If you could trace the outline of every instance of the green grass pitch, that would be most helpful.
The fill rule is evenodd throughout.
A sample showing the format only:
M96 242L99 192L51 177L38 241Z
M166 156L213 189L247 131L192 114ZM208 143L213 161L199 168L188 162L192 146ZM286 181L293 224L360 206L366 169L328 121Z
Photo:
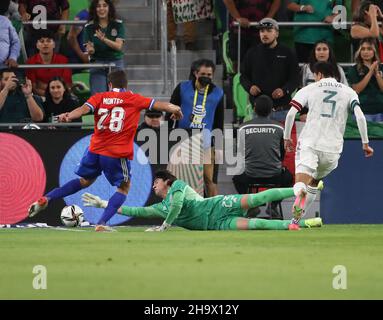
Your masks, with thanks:
M226 231L204 232L188 231L178 228L162 233L145 233L143 228L120 227L115 233L96 233L90 229L75 229L68 231L49 229L0 229L0 299L383 299L383 225L327 225L317 229L305 229L297 232L281 231ZM33 279L36 275L31 272L36 264L47 267L47 290L35 290L32 286ZM333 279L338 275L332 272L335 265L344 265L347 271L347 289L334 290Z

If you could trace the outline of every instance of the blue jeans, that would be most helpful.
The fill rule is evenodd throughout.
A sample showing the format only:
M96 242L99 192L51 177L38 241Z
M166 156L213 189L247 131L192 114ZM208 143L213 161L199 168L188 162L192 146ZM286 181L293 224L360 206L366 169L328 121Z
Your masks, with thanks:
M95 93L108 91L107 80L107 76L109 71L110 70L101 68L101 69L92 68L91 70L90 68L90 83L91 95L94 95ZM116 67L113 68L113 70L119 69L123 69L124 68L124 64L123 59L120 59L116 60L95 60L94 63L115 63Z
M277 111L272 111L270 118L276 121L283 122L285 121L287 114L289 110L281 110Z

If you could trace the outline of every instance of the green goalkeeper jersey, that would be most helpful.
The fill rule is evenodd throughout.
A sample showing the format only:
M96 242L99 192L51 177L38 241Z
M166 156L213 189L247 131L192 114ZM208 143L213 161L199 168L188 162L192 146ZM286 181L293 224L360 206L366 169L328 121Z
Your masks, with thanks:
M164 218L166 223L193 230L216 230L221 222L227 217L240 217L245 216L246 211L241 208L240 203L242 195L232 195L226 196L220 195L206 199L202 197L194 190L182 180L176 180L172 185L167 194L166 198L161 202L148 207L132 207L122 206L122 214L134 217L159 217Z

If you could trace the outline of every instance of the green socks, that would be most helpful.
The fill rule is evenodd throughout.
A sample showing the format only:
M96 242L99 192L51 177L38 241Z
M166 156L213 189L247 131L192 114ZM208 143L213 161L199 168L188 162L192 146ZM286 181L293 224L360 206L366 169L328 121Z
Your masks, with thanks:
M291 220L270 220L254 218L249 220L249 229L264 230L288 230L288 226L291 222ZM305 223L305 219L301 219L299 222L299 226L302 228L307 228L307 226Z
M249 194L248 199L248 204L250 208L253 208L270 202L277 201L292 197L294 196L294 193L293 188L275 188L273 189L269 189L265 191L254 194Z
M288 230L288 225L292 222L289 220L270 220L254 218L253 219L249 219L249 229L264 230Z

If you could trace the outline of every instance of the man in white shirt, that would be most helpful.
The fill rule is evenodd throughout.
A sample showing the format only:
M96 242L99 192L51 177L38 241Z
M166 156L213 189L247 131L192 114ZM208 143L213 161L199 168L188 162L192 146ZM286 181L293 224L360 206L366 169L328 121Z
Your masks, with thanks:
M296 113L306 106L309 110L305 126L300 135L297 143L295 160L296 170L296 181L294 187L294 193L296 197L292 210L293 218L289 229L294 230L299 229L298 222L314 201L318 190L318 183L337 167L343 145L343 136L349 111L354 111L362 141L362 148L366 157L371 157L374 151L369 145L366 120L360 107L357 93L352 89L335 80L332 66L326 62L318 62L314 67L315 82L299 90L290 103L291 107L286 117L284 137L286 151L293 151L292 147L291 132Z

